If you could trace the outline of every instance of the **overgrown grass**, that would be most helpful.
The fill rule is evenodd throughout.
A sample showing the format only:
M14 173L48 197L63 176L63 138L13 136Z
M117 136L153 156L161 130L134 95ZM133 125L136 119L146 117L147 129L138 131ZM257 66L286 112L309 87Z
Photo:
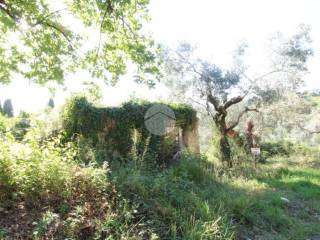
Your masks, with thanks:
M318 153L309 149L308 153L313 153L302 158L297 153L289 158L285 158L277 156L273 159L268 164L260 166L253 174L244 176L245 181L243 183L238 176L234 184L242 186L249 196L249 207L243 211L243 229L247 229L245 235L260 239L305 239L315 237L319 237L318 227L320 222L319 215L320 211L319 207L320 193L320 170L311 168L312 164L316 161L319 163Z
M306 167L301 169L298 164L307 164L307 163L287 161L282 158L261 166L255 169L250 161L245 163L230 171L226 171L222 175L220 169L216 169L205 160L196 159L189 156L184 156L181 161L167 170L155 175L149 175L130 167L114 170L113 175L121 193L137 205L142 213L142 219L151 221L150 229L161 239L289 239L304 239L318 235L320 188L320 171Z
M223 185L214 180L213 175L209 173L210 167L202 160L196 159L191 156L185 155L180 162L170 168L155 175L149 175L130 167L121 168L113 172L113 177L119 190L123 196L129 199L136 205L142 221L144 221L148 224L148 228L152 229L154 236L158 236L161 239L233 239L233 228L230 220L222 207L223 203L215 197L219 188L223 188Z
M6 132L1 134L0 153L0 239L145 239L287 239L310 239L319 237L318 227L320 222L320 189L319 150L300 146L290 146L294 155L274 153L266 163L255 168L252 160L242 151L235 152L232 157L236 162L235 167L231 170L212 162L216 158L196 157L186 153L182 155L179 161L165 168L152 164L151 159L142 164L138 161L139 157L127 162L111 162L108 168L105 162L106 159L102 149L96 149L86 141L78 139L72 142L62 142L59 133L47 139L39 129L30 129L21 140ZM4 129L6 124L3 120Z

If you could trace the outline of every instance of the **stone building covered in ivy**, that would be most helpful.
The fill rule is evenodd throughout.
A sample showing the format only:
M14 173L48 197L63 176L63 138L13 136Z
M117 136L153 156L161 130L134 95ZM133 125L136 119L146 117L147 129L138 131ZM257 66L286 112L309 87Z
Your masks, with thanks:
M199 154L198 129L198 120L196 115L196 111L189 106L184 104L170 104L145 102L129 102L125 103L119 107L114 107L102 108L94 106L83 97L75 97L68 102L63 111L63 125L67 137L70 138L77 136L90 141L95 145L106 152L106 158L113 160L117 158L126 159L152 159L160 164L168 164L181 150L187 150L194 154Z

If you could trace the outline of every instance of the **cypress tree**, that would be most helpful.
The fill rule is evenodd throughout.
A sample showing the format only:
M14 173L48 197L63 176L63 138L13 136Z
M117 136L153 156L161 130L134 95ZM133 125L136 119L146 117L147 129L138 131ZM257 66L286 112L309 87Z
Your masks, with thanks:
M50 97L48 104L47 103L48 107L53 108L55 107L54 100L51 98Z
M13 117L14 115L13 107L11 99L6 99L4 102L3 109L3 113L9 117Z

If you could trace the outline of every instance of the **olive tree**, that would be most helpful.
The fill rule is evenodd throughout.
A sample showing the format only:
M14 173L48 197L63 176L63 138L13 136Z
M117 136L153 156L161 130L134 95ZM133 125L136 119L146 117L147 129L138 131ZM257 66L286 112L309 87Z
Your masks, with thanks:
M220 147L222 160L227 162L229 167L232 167L230 143L229 145L228 133L234 129L238 124L243 115L247 112L252 111L259 111L255 106L246 106L240 111L235 119L231 121L228 121L228 111L232 106L242 102L249 92L249 89L245 90L243 88L241 72L242 68L227 70L223 70L215 64L199 59L193 59L193 48L187 44L183 44L175 51L169 51L167 55L166 68L167 75L176 84L182 85L184 89L184 93L191 89L192 92L197 93L192 95L193 100L204 106L220 133Z
M235 65L230 69L224 70L215 64L195 57L194 50L189 44L182 44L175 50L167 50L166 55L166 71L167 81L172 88L181 90L180 94L191 97L193 101L198 103L204 107L219 131L220 135L220 147L222 159L227 162L229 167L232 167L231 152L228 135L239 123L245 114L252 111L256 112L260 111L261 106L266 102L268 98L274 99L272 95L268 96L269 93L281 94L281 91L285 90L296 91L301 83L303 75L307 70L306 65L308 57L312 55L312 49L310 48L309 29L301 26L299 32L280 44L278 48L274 49L275 55L274 59L270 59L272 64L269 70L262 74L258 74L254 77L249 77L246 71L246 67L242 61L242 57L245 52L246 46L242 44L235 55ZM230 110L236 106L243 107L235 113L230 114ZM233 119L228 118L233 114Z
M306 94L302 94L302 88L305 83L305 77L308 72L308 60L313 54L313 50L311 46L312 42L310 36L310 28L304 25L300 25L296 33L290 37L286 37L278 33L272 38L270 56L270 69L277 71L254 84L252 88L251 102L259 103L260 107L260 113L264 116L260 119L260 124L263 125L263 133L265 137L276 139L281 139L289 136L293 133L292 137L296 138L303 128L307 126L308 121L302 120L306 118L312 118L313 107Z

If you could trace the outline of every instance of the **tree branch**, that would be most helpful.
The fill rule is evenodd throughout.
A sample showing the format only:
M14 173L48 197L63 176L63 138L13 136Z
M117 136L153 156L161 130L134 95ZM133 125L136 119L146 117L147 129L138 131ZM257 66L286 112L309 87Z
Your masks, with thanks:
M58 32L63 35L63 36L69 43L72 49L73 50L74 50L72 45L72 41L71 41L66 33L57 26L56 25L49 22L43 21L45 22L39 23L46 26L52 28Z
M213 97L211 93L207 93L207 98L208 102L210 102L214 107L216 111L221 112L222 110L220 105L219 107L219 103L218 98L217 100L214 96Z
M67 11L69 9L67 8L62 8L64 9L60 9L49 13L45 16L40 19L38 19L36 23L32 25L33 27L43 23L43 22L51 16L52 16L58 13L63 11Z
M310 134L320 134L320 130L312 130L314 131L304 128L306 127L304 127L299 123L298 122L298 127L302 130L308 132Z
M174 53L176 53L180 58L184 60L185 63L187 63L194 73L195 73L201 77L203 77L203 74L197 70L195 66L193 65L195 64L193 64L181 54L180 55L179 51L174 51Z
M254 86L253 83L255 83L255 82L264 78L272 74L277 73L283 72L287 72L289 71L281 70L275 70L268 72L253 79L246 75L244 72L240 73L243 76L248 80L249 80L251 85L250 86L245 92L245 95L244 93L243 98L247 96L250 92Z
M210 108L209 102L207 100L206 103L206 110L208 114L213 120L215 123L217 120L217 116L218 118L217 114L213 114Z
M224 104L224 108L227 109L231 106L240 102L244 99L244 96L239 96L232 98L229 100Z
M250 111L260 112L259 111L257 108L247 108L249 107L245 108L246 109L242 111L238 116L237 120L233 123L227 128L227 131L229 131L233 129L239 124L240 120L243 116L246 113Z
M188 99L193 102L205 108L206 108L206 105L202 103L200 103L200 102L193 99L189 97Z
M11 11L7 8L8 6L4 0L0 0L0 10L1 10L7 14L12 20L16 22L17 21L17 17L13 14L12 15Z
M123 25L124 30L126 26L127 28L134 37L137 38L139 37L133 30L126 20L125 20L123 16L120 17L120 18Z
M100 50L101 43L102 37L102 31L103 25L105 21L105 19L108 13L112 13L113 12L113 8L111 2L111 0L106 0L105 5L106 5L104 13L101 21L100 28L99 39L98 46L96 54L96 59L98 58Z

